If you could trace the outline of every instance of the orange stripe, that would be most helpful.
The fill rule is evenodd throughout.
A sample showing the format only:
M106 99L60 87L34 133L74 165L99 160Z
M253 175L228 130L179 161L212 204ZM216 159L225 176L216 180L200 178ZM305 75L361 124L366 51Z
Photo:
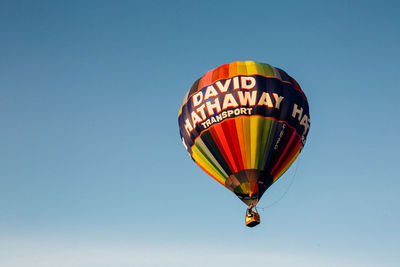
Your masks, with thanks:
M197 139L200 138L203 133L210 130L215 127L219 125L223 122L230 120L235 120L236 122L236 129L237 127L239 141L241 142L240 136L243 131L243 127L240 128L240 125L238 125L237 120L241 121L241 118L244 117L248 117L257 116L266 119L272 119L278 122L283 123L284 123L290 128L299 136L300 136L297 132L295 128L289 125L287 121L279 120L273 117L266 117L259 115L239 115L239 116L231 118L228 118L220 122L216 123L212 125L208 128L202 131L200 135L196 137L193 141L193 145L191 146L192 148L195 144Z
M248 169L249 167L247 164L247 158L246 151L244 134L243 125L243 120L241 116L234 118L237 131L237 134L240 148L242 161L243 169Z
M229 66L229 77L233 77L238 75L237 62L232 62L234 63L230 63Z

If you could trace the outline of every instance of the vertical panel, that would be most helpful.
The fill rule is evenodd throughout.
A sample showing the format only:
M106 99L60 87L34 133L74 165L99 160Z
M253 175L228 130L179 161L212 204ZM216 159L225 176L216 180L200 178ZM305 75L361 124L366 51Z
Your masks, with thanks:
M197 147L193 147L193 155L192 153L193 158L196 162L199 165L205 170L215 179L222 183L224 183L226 179L214 166L210 163L198 149Z
M248 118L250 118L250 124L251 144L251 155L252 153L251 160L251 169L258 169L258 162L259 162L261 146L260 147L261 142L261 138L263 126L263 123L265 119L259 116L253 116Z
M216 124L210 131L213 137L213 138L220 147L220 148L224 153L225 159L228 164L231 168L232 172L238 172L238 168L235 162L233 152L229 144L224 132L221 124Z
M245 63L247 71L247 75L253 75L258 74L257 65L254 61L246 61Z
M267 171L271 163L271 161L273 157L274 150L272 148L276 140L277 139L276 134L280 130L281 126L276 120L272 119L271 118L271 122L269 130L267 143L264 152L263 161L261 166L261 170Z
M262 63L262 65L264 69L265 75L268 76L275 77L275 75L274 68L268 64L266 64Z
M237 69L238 75L247 75L247 71L246 64L245 62L237 62Z
M240 171L244 169L243 160L241 154L241 149L237 131L236 126L235 119L228 119L222 123L224 132L228 140L229 145L233 154L236 165L238 169L238 171Z
M202 141L207 147L207 148L220 165L224 171L229 177L232 173L231 169L225 160L223 155L213 138L209 131L204 131L206 132L203 132L200 138Z
M196 142L195 145L198 149L204 156L206 160L210 162L221 174L223 176L226 178L228 175L218 161L209 150L200 137Z
M267 144L269 137L271 127L272 119L264 119L263 127L262 130L260 147L259 158L258 168L261 170L262 170L263 163L266 152Z
M293 163L297 158L300 153L301 149L296 150L298 151L295 150L295 154L293 156L289 157L288 156L289 161L284 163L280 169L278 171L280 172L276 172L274 175L273 173L274 180L273 180L274 182L280 178L287 170Z
M243 129L244 145L243 150L245 151L246 155L246 163L247 169L251 169L251 141L250 122L250 117L246 116L242 116Z
M282 146L285 148L279 152L278 159L273 167L271 171L271 173L273 173L279 165L288 151L289 148L292 143L293 142L296 135L296 133L293 129L290 133L290 137L286 144L284 143L282 143ZM287 131L288 133L290 132L288 131Z
M245 147L245 142L243 128L243 121L242 116L240 117L236 117L235 120L235 125L237 130L237 134L239 143L242 161L243 169L247 169L248 168L247 161L247 157Z
M229 77L233 77L238 75L238 70L237 66L238 62L232 62L234 63L230 63L229 66Z

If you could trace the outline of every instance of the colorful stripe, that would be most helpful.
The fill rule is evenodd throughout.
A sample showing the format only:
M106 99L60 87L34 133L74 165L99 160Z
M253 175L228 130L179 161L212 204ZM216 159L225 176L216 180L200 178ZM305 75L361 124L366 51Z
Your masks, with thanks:
M234 174L246 170L251 169L263 171L269 171L274 183L285 172L297 157L302 147L299 136L296 131L283 122L280 122L273 118L264 118L260 116L239 116L234 118L225 120L219 124L215 124L205 131L197 138L193 147L193 157L197 164L211 176L220 183L224 184L230 173ZM283 139L289 139L285 142L281 141L280 146L283 149L269 149L276 140L281 131L271 131L273 124L286 125L286 129ZM255 194L259 190L255 187L247 183L239 185L239 188L229 188L243 194ZM217 146L210 149L205 145L202 137L208 133L211 137L213 141ZM222 166L228 166L229 170L227 173ZM236 125L246 125L244 129ZM217 155L222 151L222 157Z
M189 153L198 166L217 181L229 189L248 205L256 205L269 186L279 179L297 158L303 147L307 136L310 120L307 99L297 82L284 71L267 64L250 61L239 61L223 65L209 71L195 82L184 98L183 103L179 111L179 122L181 137ZM253 83L253 87L249 86L245 82Z
M280 80L284 82L292 84L296 89L302 92L300 88L296 82L282 70L274 67L268 64L255 62L256 61L247 61L243 62L237 61L229 64L225 64L218 67L209 71L197 81L195 83L191 90L184 97L182 105L179 110L179 116L182 111L182 107L193 94L201 89L214 83L219 80L228 79L236 76L243 75L258 75L266 77L275 78Z

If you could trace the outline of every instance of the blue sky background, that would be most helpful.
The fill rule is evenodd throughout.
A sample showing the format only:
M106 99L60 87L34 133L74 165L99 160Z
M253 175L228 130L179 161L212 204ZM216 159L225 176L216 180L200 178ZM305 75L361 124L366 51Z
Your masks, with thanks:
M180 266L240 266L252 264L269 266L400 266L400 233L399 116L400 6L398 1L0 1L0 265L5 267ZM307 143L297 162L264 196L260 203L262 223L252 230L244 226L245 205L229 191L210 178L192 162L180 141L177 120L178 109L185 94L195 80L211 68L238 60L252 60L269 63L285 70L299 82L309 99L311 124Z

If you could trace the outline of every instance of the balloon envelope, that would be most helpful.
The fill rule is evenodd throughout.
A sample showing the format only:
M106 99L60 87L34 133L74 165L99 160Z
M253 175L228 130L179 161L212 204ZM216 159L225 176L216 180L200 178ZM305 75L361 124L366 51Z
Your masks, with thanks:
M244 202L249 206L256 205L263 194L291 165L300 153L305 143L310 125L310 118L307 98L297 82L284 71L266 64L251 61L226 64L209 71L195 82L184 98L183 103L179 111L179 125L182 142L196 164L217 181L237 195Z

